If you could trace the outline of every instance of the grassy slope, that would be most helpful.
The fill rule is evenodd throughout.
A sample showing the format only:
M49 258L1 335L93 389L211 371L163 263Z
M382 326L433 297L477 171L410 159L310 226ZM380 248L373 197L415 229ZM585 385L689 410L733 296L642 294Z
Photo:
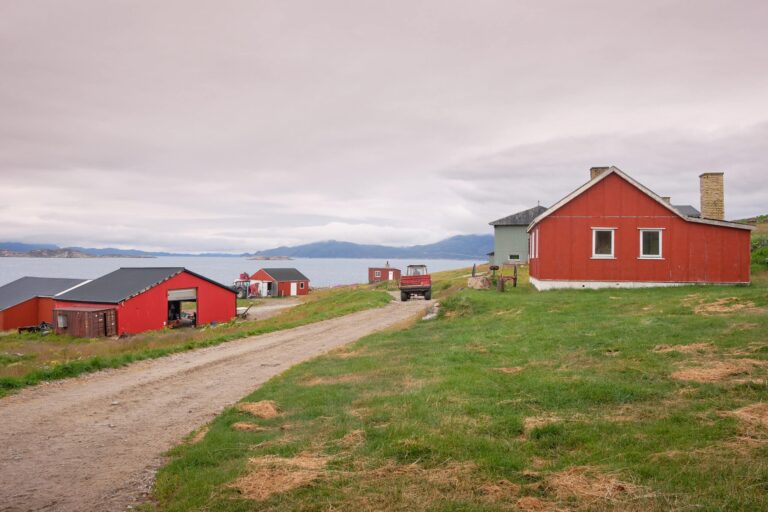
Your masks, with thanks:
M357 311L385 305L392 299L387 293L359 288L344 287L339 289L317 291L307 298L307 302L266 320L245 322L235 321L212 328L155 331L121 340L105 338L89 340L56 335L42 336L34 334L11 334L0 337L0 397L12 390L44 381L65 378L101 369L120 367L135 361L160 357L177 352L214 345L240 338L299 326L332 318Z
M182 445L172 452L173 460L158 474L155 508L162 511L329 510L515 510L522 495L539 499L533 505L594 510L764 510L768 508L768 438L764 429L746 427L727 412L768 399L765 367L753 366L752 375L738 375L721 382L699 383L672 379L671 374L681 368L728 360L768 361L768 278L764 275L751 287L688 287L673 289L535 292L525 287L503 293L464 290L445 301L444 317L404 330L373 335L347 348L290 369L248 397L247 401L275 400L283 414L263 421L231 408L214 421L202 442ZM248 472L248 459L273 455L286 458L319 454L330 458L315 481L257 502L244 499L230 484ZM563 485L563 475L582 480L582 489L603 474L643 487L613 486L613 498L605 500L605 489L580 493ZM694 314L695 306L733 297L728 303L755 304L745 311L707 315ZM261 486L308 474L280 465L255 474ZM656 352L655 346L695 343L712 343L712 351ZM232 429L233 422L258 423L265 431L243 432Z

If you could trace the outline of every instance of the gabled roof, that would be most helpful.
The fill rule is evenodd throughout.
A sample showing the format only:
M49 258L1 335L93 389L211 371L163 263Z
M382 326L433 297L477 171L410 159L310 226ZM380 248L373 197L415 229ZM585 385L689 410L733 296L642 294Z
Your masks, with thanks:
M59 293L74 287L87 281L82 279L53 278L33 277L24 277L0 287L0 311L21 303L35 297L52 297Z
M701 216L700 212L696 208L691 205L674 205L673 203L672 207L679 211L682 214L688 217L700 218Z
M690 222L727 227L749 230L750 231L755 229L753 226L732 222L710 219L705 219L686 216L673 206L665 201L662 197L655 193L632 178L615 166L611 166L610 168L595 178L591 180L569 194L543 213L535 218L526 230L530 231L534 226L589 189L609 176L615 174L619 176L665 208L684 220Z
M90 282L58 296L57 299L64 301L103 303L116 304L135 296L183 272L187 273L221 287L231 291L231 288L188 270L183 267L128 267L116 270Z
M527 226L538 216L545 212L548 209L540 205L526 210L521 211L500 219L490 222L489 225L494 226Z
M261 269L277 281L309 281L309 279L298 270L294 268L265 268Z

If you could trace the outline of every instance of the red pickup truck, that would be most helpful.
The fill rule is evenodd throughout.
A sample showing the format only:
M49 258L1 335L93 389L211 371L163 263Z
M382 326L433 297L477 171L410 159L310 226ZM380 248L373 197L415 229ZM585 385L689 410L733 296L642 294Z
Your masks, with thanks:
M427 300L431 300L431 276L428 272L426 265L408 265L405 275L401 276L399 287L401 294L401 301L407 301L412 295L422 295Z

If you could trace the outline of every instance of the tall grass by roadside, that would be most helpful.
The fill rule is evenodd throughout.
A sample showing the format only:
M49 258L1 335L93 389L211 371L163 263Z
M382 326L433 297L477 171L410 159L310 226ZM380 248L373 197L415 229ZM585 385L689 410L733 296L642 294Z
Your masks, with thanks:
M171 462L159 472L153 502L144 508L155 511L344 510L401 510L480 511L503 510L768 510L768 278L761 273L752 286L683 287L662 289L535 292L526 286L504 292L463 290L444 300L440 318L396 332L380 333L286 371L243 400L248 402L273 401L280 414L262 418L232 407L212 422L202 442L184 444L171 451Z
M366 309L383 306L393 298L387 293L360 288L346 287L332 290L320 290L309 297L305 303L266 320L249 322L235 321L215 327L157 331L134 336L124 339L102 339L88 340L57 335L13 334L0 337L0 397L10 391L45 381L66 378L103 369L120 367L137 361L156 358L179 352L212 346L237 339L295 327L336 317Z

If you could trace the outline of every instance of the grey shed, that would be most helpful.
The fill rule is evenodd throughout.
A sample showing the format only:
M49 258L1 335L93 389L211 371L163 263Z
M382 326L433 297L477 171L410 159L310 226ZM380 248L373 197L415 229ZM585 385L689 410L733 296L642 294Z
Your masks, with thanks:
M536 206L488 223L494 227L494 251L489 256L489 263L496 265L515 263L527 263L529 258L528 249L528 239L527 226L537 217L546 211L546 207Z

